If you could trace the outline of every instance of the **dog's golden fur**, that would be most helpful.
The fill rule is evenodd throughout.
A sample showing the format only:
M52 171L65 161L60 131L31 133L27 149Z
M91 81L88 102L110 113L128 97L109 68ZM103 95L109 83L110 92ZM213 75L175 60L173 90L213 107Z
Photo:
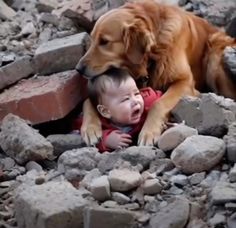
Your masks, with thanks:
M227 74L224 67L223 58L224 50L226 46L235 47L236 47L236 39L225 35L226 34L222 32L218 32L209 36L205 58L204 62L205 66L205 72L206 82L209 88L217 94L234 99L236 102L236 81L231 79L231 75L227 75Z
M137 81L144 76L149 76L148 85L155 89L161 89L165 92L161 99L153 105L149 113L146 121L139 136L139 145L152 145L156 143L162 131L163 124L172 108L176 105L182 96L187 95L197 96L199 89L200 91L207 86L211 88L216 92L222 95L236 99L236 87L228 77L223 69L221 60L224 47L228 45L236 45L235 39L230 38L221 32L217 33L217 29L204 20L177 7L162 5L147 0L141 2L133 3L129 3L117 9L111 11L102 16L96 23L91 35L91 45L87 52L80 61L77 66L78 70L89 78L100 75L110 68L115 67L127 69ZM87 99L84 106L85 110L85 116L81 131L83 137L88 144L94 144L101 135L100 123L95 111Z

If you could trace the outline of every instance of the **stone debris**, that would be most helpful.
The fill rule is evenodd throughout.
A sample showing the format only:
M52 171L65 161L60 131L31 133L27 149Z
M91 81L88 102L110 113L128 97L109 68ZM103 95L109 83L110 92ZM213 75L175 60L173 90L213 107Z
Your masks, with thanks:
M85 147L86 145L81 136L82 135L76 134L66 134L68 135L62 134L57 134L53 135L49 135L47 138L48 141L52 144L54 148L54 152L53 152L56 157L58 157L64 152L68 150L70 150L78 148Z
M188 137L193 135L197 135L198 133L196 129L192 128L182 124L179 124L179 125L172 127L166 130L160 137L158 141L158 146L161 150L166 151L172 150L185 140Z
M48 141L34 129L29 126L25 121L16 116L12 114L8 114L3 120L2 122L0 136L0 143L1 147L7 155L13 158L17 163L22 164L26 163L28 161L41 160L48 159L52 158L53 154L53 147L49 141Z
M223 138L226 144L227 155L227 159L231 162L235 163L236 161L236 149L235 151L236 145L236 122L233 122L230 126L229 124L229 129L227 135L226 134Z
M12 19L16 14L17 13L2 0L0 0L0 19Z
M122 170L115 169L111 171L110 170L108 178L111 185L111 189L114 191L124 192L127 191L131 190L136 187L138 187L141 183L142 179L140 173L135 171L132 171L124 169Z
M30 75L34 73L34 67L31 61L32 59L31 57L27 56L20 58L9 64L0 68L0 79L1 77L0 85L0 89L2 89L17 82L21 79L29 77ZM2 59L2 61L7 61L3 59Z
M177 197L173 199L173 202L169 202L168 205L161 207L159 211L153 216L150 219L150 228L155 228L159 226L160 223L162 227L171 227L173 223L175 228L183 228L186 224L188 219L190 207L189 209L189 202L184 198L177 198Z
M28 80L23 80L14 86L6 90L0 94L0 101L1 105L0 114L0 122L8 113L12 113L20 117L29 121L33 124L37 124L59 119L65 117L78 103L82 101L83 97L83 86L81 82L81 78L76 71L65 71L55 74L51 75L50 77L44 76L40 76L32 78Z
M89 208L85 210L84 219L84 228L96 228L100 227L105 228L112 228L110 227L117 228L130 228L134 227L135 216L133 213L123 209L108 209L100 207L97 207L93 208Z
M47 228L64 227L79 228L83 228L83 210L87 202L82 197L79 193L70 183L66 182L49 182L45 184L29 187L16 194L15 199L16 217L19 227L34 228Z
M91 184L90 185L90 190L94 199L98 200L99 201L103 201L107 200L111 198L110 185L108 180L108 176L103 175L103 176L97 178L93 180Z
M71 228L75 227L94 228L139 228L175 227L179 228L236 227L236 182L235 173L236 151L236 104L233 100L224 98L211 93L203 94L198 98L184 97L172 112L174 124L162 134L156 147L140 147L134 146L112 152L99 153L95 147L86 147L79 134L71 131L71 124L68 120L80 112L80 105L86 96L85 90L87 81L73 70L78 61L88 48L90 40L88 35L98 17L108 10L118 7L128 1L124 0L0 0L0 120L1 124L0 139L0 227L13 228ZM235 18L235 0L230 0L226 3L215 0L204 1L198 0L166 0L168 1L156 0L167 4L180 5L185 9L207 19L216 25L227 27L228 32L233 34L231 19ZM235 66L235 49L228 47L224 50L223 60L226 68L233 75Z
M86 40L88 37L88 33L80 33L75 35L64 37L66 38L55 39L51 41L46 42L39 46L35 53L33 60L35 67L37 73L44 74L50 74L58 72L62 72L68 70L74 70L78 60L85 52L84 48ZM56 62L55 60L55 56L57 56Z
M233 100L228 98L226 99L222 96L218 96L212 93L202 94L201 98L191 97L186 97L181 100L172 111L174 118L180 122L185 121L186 125L197 129L199 134L210 135L218 137L222 137L227 131L230 124L236 121L236 104ZM191 113L191 115L188 114Z
M222 158L225 152L225 144L223 140L215 137L209 136L196 135L194 136L188 137L185 141L174 149L171 155L171 159L175 165L185 173L191 174L193 173L205 171L209 170L217 164Z

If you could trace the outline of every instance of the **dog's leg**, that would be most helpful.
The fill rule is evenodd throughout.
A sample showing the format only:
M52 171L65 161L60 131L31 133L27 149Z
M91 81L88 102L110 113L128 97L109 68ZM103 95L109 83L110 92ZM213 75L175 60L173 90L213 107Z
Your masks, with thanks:
M148 114L147 118L141 131L139 135L138 142L139 145L153 145L157 144L158 139L162 132L164 125L164 123L167 119L170 112L178 102L182 96L186 95L190 95L194 96L197 95L194 88L193 84L190 80L186 79L187 80L180 80L173 83L166 92L161 98L160 100L156 101L154 105L151 108Z
M92 146L96 145L102 136L102 133L101 122L96 111L91 103L89 99L88 99L84 102L83 107L83 122L81 128L81 135L83 139L86 143L87 145Z

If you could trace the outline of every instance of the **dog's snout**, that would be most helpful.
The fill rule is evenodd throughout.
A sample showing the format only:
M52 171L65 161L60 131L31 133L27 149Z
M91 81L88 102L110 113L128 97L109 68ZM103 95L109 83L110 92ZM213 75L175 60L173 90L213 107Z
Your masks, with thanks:
M85 63L84 65L83 62L80 60L76 66L77 67L75 67L78 72L82 75L83 75L86 69Z

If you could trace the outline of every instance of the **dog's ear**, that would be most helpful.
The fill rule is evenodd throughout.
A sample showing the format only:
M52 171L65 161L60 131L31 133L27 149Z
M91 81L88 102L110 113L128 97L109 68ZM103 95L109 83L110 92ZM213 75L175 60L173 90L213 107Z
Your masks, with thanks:
M145 53L151 52L151 48L154 44L154 35L149 31L145 28L144 24L141 19L137 19L133 24L124 24L123 39L125 47L125 51L129 60L134 64L140 64L142 61L144 57Z

